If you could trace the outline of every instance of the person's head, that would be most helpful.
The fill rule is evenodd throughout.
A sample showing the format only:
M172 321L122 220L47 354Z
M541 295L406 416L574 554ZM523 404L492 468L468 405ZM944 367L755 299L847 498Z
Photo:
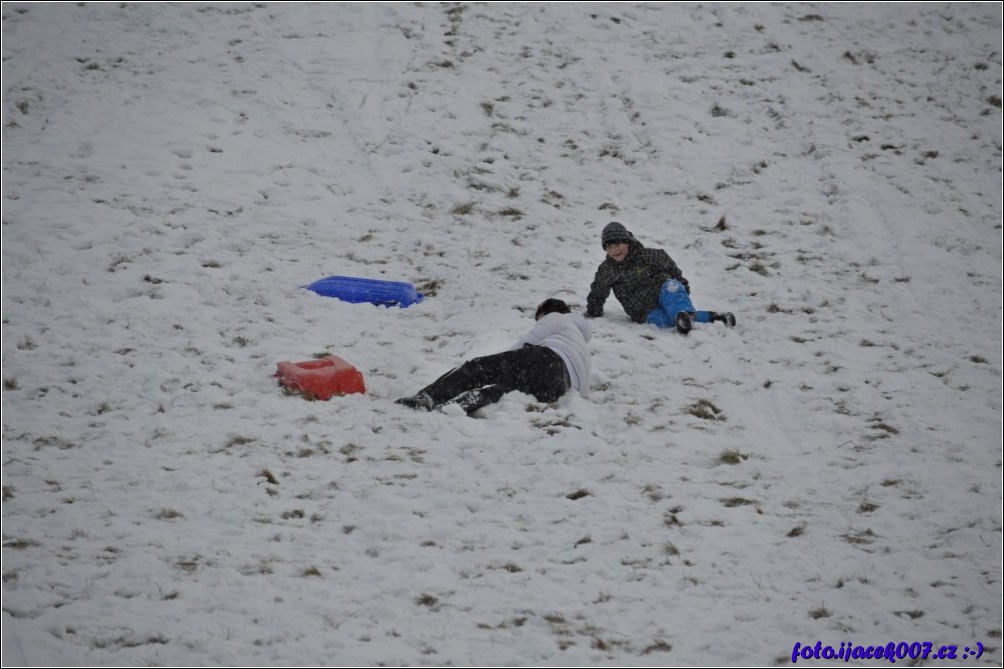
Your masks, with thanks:
M619 222L611 222L605 226L601 234L602 245L604 250L610 258L616 262L622 262L630 250L630 244L633 239L633 235Z
M550 313L570 313L571 311L567 304L562 300L555 298L549 298L538 305L535 315L535 320L539 320L544 316Z

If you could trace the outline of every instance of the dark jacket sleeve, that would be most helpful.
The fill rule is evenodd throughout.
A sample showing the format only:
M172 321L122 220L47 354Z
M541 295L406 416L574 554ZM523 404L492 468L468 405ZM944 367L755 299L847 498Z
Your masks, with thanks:
M605 263L601 263L594 277L587 299L586 317L599 317L603 315L605 302L609 296L612 287L611 278L608 272L605 272Z
M650 249L653 253L653 258L661 269L671 277L681 282L685 288L686 291L689 295L690 291L689 283L683 276L681 271L675 262L664 250L658 249Z

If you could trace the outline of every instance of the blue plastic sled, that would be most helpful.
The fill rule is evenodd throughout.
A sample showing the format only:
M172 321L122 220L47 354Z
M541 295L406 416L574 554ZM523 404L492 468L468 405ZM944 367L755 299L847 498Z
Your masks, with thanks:
M404 308L423 300L423 295L410 283L340 276L330 276L303 287L323 296L332 297L351 303L370 303L380 306L399 306Z

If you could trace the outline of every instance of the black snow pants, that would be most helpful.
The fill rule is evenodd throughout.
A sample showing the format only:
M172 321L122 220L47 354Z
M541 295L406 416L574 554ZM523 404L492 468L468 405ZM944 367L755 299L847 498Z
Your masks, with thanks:
M457 403L469 414L484 406L499 401L504 394L515 390L532 395L540 402L554 402L569 389L568 374L563 361L558 354L544 346L526 345L519 349L472 359L447 373L422 390L430 396L438 406L453 402Z

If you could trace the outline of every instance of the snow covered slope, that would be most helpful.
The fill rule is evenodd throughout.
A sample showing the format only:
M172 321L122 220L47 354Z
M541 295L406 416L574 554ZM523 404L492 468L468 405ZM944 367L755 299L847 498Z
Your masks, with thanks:
M3 657L5 665L788 665L796 645L871 646L902 642L985 650L969 664L1000 666L1001 653L1001 144L1001 4L381 3L3 3ZM535 305L553 295L581 310L601 253L599 231L615 219L650 246L666 249L689 278L697 308L734 311L739 326L699 325L688 337L631 323L613 299L594 326L592 394L545 405L515 393L470 420L458 410L419 414L393 403L466 358L504 349L530 328ZM315 403L279 392L275 364L331 353L350 361L364 373L368 392ZM427 299L404 310L343 303L301 288L332 273L415 283Z

